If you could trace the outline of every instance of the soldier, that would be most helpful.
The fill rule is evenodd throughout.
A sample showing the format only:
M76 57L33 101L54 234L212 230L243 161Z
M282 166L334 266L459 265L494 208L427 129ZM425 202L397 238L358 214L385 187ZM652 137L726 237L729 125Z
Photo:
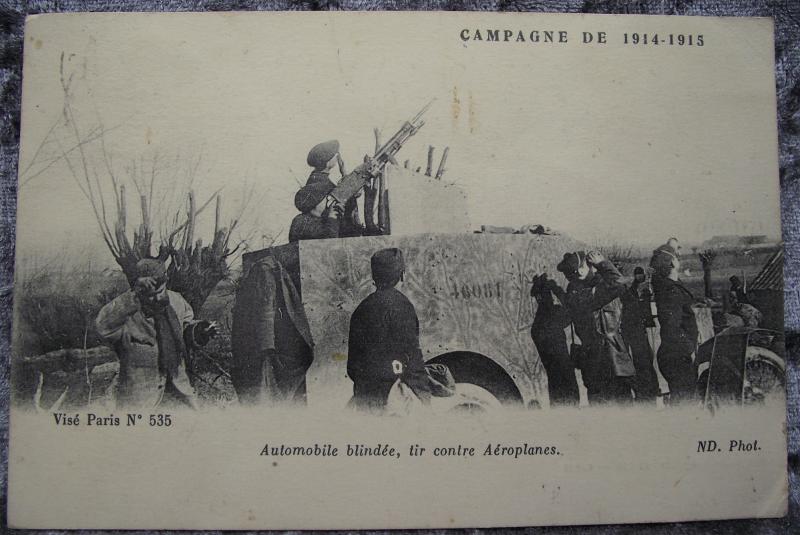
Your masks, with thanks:
M738 304L747 303L749 302L744 286L741 280L738 276L734 275L729 278L730 286L728 297L730 308L735 308Z
M313 360L313 343L299 293L289 273L275 257L271 255L256 261L243 276L237 289L231 333L232 361L231 378L241 404L249 405L267 402L274 403L303 404L306 400L306 373Z
M670 237L666 242L658 247L655 251L663 251L668 253L676 257L680 258L680 251L681 247L678 239L674 237Z
M353 403L356 408L371 411L380 411L385 408L389 392L398 377L426 404L430 402L430 387L419 342L419 322L414 306L396 287L404 279L404 262L402 253L398 248L378 250L371 258L371 269L376 291L363 300L351 316L348 344L347 374L353 382ZM393 365L393 361L399 361L399 366Z
M340 160L340 146L338 140L332 140L318 144L311 149L307 156L307 164L313 169L307 180L306 185L310 185L316 183L327 183L334 187L334 183L330 178L330 173Z
M531 335L543 366L547 374L548 386L551 407L564 406L577 406L579 402L579 391L572 360L570 356L565 331L572 321L563 302L565 295L564 291L555 281L548 279L547 274L534 278L531 293L537 303L536 314L531 329Z
M340 218L343 212L339 204L329 200L328 196L333 189L333 185L320 182L305 186L295 195L295 205L300 212L293 220L290 227L289 236L289 242L310 239L321 239L338 238L340 233Z
M306 185L297 192L294 202L297 209L301 212L292 221L289 234L289 242L307 239L323 239L359 235L357 216L358 210L356 196L352 198L343 206L328 196L336 186L330 178L330 171L338 164L343 175L344 167L339 151L339 141L333 140L313 146L307 157L307 162L313 169L307 180Z
M670 394L670 403L675 405L692 402L694 398L696 378L692 355L696 348L698 331L694 313L691 307L695 301L694 296L679 280L680 259L670 252L659 248L654 253L650 264L654 271L652 281L660 328L661 341L657 354L658 368L668 383Z
M631 285L623 295L622 332L624 340L628 343L634 362L636 373L633 384L636 401L648 404L654 404L659 392L658 380L654 365L653 352L648 339L647 329L655 326L651 313L651 293L646 280L644 269L638 266L634 269L634 279Z
M622 305L620 297L627 288L620 282L621 275L614 265L597 252L591 252L587 255L582 251L565 254L557 269L564 274L569 282L566 290L565 303L570 311L575 329L583 345L580 367L590 404L600 404L615 401L624 403L632 400L630 379L635 373L633 362L620 332Z
M116 351L119 361L119 373L115 390L117 406L146 408L182 406L195 408L195 393L187 374L188 348L202 346L217 335L216 324L205 321L195 321L191 307L178 293L166 289L167 273L164 264L156 259L143 259L136 264L137 276L133 289L117 297L100 310L96 322L98 333Z

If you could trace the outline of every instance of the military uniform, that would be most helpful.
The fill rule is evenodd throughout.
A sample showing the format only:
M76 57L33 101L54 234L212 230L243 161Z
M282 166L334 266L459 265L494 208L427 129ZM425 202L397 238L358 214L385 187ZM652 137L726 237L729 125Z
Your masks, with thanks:
M565 292L553 284L547 285L537 278L534 282L531 292L537 301L536 315L531 327L531 336L547 375L550 406L577 406L579 402L579 391L572 360L569 351L565 329L573 322L564 304L553 302L553 292L563 300Z
M329 195L336 185L331 181L326 166L339 152L339 143L335 139L317 145L310 150L307 159L307 163L314 168L310 174L305 185L296 193L294 201L296 208L301 212L292 221L289 233L289 242L295 242L301 240L339 238L341 228L339 218L335 217L329 217L328 213L317 215L310 213Z
M583 345L581 371L590 404L606 403L611 401L628 402L632 401L631 388L631 377L635 374L632 361L620 332L622 305L620 297L627 288L620 282L621 275L610 261L605 260L595 266L597 273L591 273L584 279L572 278L567 286L565 302L571 313L575 330ZM582 261L582 255L570 252L558 267L561 272L570 272L564 264L571 261L573 254Z
M675 404L694 400L696 378L692 355L696 347L698 332L695 316L691 307L695 301L692 293L680 283L669 278L661 278L653 281L653 286L659 321L661 342L657 354L658 368L668 383L670 392L670 401Z
M232 371L232 380L241 404L251 404L267 401L305 403L306 385L305 375L313 360L311 334L299 294L289 274L277 260L268 256L255 263L248 271L240 283L233 312L232 339L233 364Z
M347 374L353 382L353 404L357 409L381 411L386 405L388 394L398 377L393 368L393 360L402 363L402 373L398 376L426 404L430 399L430 387L419 342L419 321L413 304L395 286L402 276L403 266L402 254L396 249L387 249L378 252L371 258L371 267L377 290L363 301L352 314L349 328Z
M653 352L647 334L647 328L654 325L650 310L650 301L651 295L645 284L638 284L634 282L622 295L623 310L622 315L622 335L630 348L636 371L633 386L637 402L655 403L659 390L658 380L654 365Z
M166 366L164 362L163 347L161 355L159 349L159 328L156 318L144 315L135 292L128 291L113 300L101 309L96 320L97 331L104 341L114 348L119 360L119 371L115 388L117 407L148 408L178 405L192 407L196 405L196 396L187 374L186 352L185 347L175 348L178 358L177 367ZM167 291L168 305L164 313L172 316L181 332L175 334L183 337L190 346L194 344L194 328L196 324L191 307L177 292Z
M381 409L385 406L388 394L397 377L393 370L392 361L397 360L403 364L402 381L411 387L420 398L429 397L428 380L419 343L419 326L417 314L411 302L398 290L391 288L376 291L365 299L352 314L349 332L347 374L353 382L353 403L360 409Z
M289 241L294 242L303 240L336 238L340 237L340 224L338 218L320 217L314 216L310 214L298 214L292 221L289 233Z

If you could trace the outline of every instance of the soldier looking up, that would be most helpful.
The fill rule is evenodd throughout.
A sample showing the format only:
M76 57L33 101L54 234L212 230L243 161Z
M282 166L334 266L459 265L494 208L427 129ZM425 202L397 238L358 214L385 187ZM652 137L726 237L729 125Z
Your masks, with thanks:
M620 333L622 306L620 298L627 288L620 281L621 275L614 265L597 252L578 251L565 254L557 269L564 274L569 282L566 290L565 303L570 311L575 330L583 345L580 367L584 384L587 389L588 400L591 405L612 402L628 403L632 401L631 379L635 374L632 358Z
M294 218L290 227L289 240L291 242L307 239L323 239L339 237L340 224L339 217L343 212L342 207L327 198L336 185L330 178L330 172L339 160L339 141L331 140L314 146L308 153L307 162L313 169L309 176L305 185L295 195L295 206L301 213Z
M567 406L579 406L579 391L573 364L569 351L565 329L572 321L566 308L563 304L565 294L563 289L545 273L533 279L531 294L536 300L537 306L534 320L531 329L531 336L547 375L550 407Z
M658 368L668 383L670 394L670 403L674 405L693 401L695 392L695 372L692 355L696 348L698 332L694 311L691 307L695 301L694 296L679 280L680 259L666 250L656 249L650 263L654 271L652 281L660 328L661 343L657 352Z
M117 297L101 309L96 320L97 331L104 340L115 349L119 360L119 374L115 391L117 406L146 408L178 406L195 408L195 393L187 375L188 359L188 348L202 346L218 334L214 322L195 321L192 309L180 294L166 289L168 271L159 259L143 259L136 264L137 276L133 289Z
M344 165L339 152L339 141L331 140L314 146L308 153L307 162L313 169L308 178L305 186L298 191L295 197L295 206L301 213L294 218L290 227L289 238L290 242L308 239L324 239L360 235L360 231L357 219L358 208L356 199L357 195L347 201L343 206L329 196L336 185L330 178L331 171L337 164L344 176ZM354 172L360 172L358 167Z

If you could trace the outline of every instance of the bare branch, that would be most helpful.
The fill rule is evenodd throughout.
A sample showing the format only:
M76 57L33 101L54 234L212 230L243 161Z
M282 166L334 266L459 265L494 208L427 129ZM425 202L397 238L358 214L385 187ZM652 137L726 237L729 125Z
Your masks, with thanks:
M106 234L106 228L100 223L101 219L96 205L83 187L75 169L70 159L65 154L64 160L67 164L69 170L80 190L89 201L92 209L100 227L102 238L116 260L119 256L119 253L114 244L114 238L110 233ZM60 141L57 143L61 146Z
M216 237L219 231L220 218L221 212L221 195L218 195L216 199L215 217L214 232L214 236Z
M440 181L443 175L447 168L445 167L449 151L449 147L445 147L438 169L435 175L435 178Z
M203 212L204 209L215 199L218 194L222 191L223 187L220 187L217 191L213 193L209 199L199 208L197 210L195 214L196 216ZM174 238L187 226L189 220L187 220L172 231L167 241L171 243ZM177 221L177 215L176 217L176 223Z
M24 176L36 162L39 154L45 145L55 129L61 121L60 116L52 125L37 148L30 162L19 174L20 176ZM26 182L30 180L29 178Z
M434 153L434 147L429 145L428 150L427 161L427 165L425 173L425 175L430 177L432 174L433 161Z
M38 170L33 174L24 178L20 183L19 187L21 188L43 174L59 161L63 159L64 155L68 155L82 146L87 145L96 140L102 139L104 134L111 131L119 126L119 125L105 130L93 129L87 137L66 150L62 149L59 155L45 160L39 163L48 162L46 166ZM26 170L19 174L22 178L30 169L36 161L32 161L26 169ZM46 143L57 142L57 140L53 139Z
M195 205L194 192L190 190L188 197L188 215L187 228L184 247L187 251L191 248L193 241L196 218Z
M151 176L149 192L148 206L148 210L152 210L152 202L155 183L156 178L157 168L158 152L153 156L151 171Z

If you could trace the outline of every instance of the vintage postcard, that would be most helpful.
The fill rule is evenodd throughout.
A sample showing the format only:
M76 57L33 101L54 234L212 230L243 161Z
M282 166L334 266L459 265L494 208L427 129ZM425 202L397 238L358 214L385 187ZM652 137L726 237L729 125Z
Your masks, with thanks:
M787 507L783 290L772 20L764 19L457 13L180 13L32 15L26 23L17 238L8 503L9 525L22 528L319 529L480 527L645 522L783 516Z

